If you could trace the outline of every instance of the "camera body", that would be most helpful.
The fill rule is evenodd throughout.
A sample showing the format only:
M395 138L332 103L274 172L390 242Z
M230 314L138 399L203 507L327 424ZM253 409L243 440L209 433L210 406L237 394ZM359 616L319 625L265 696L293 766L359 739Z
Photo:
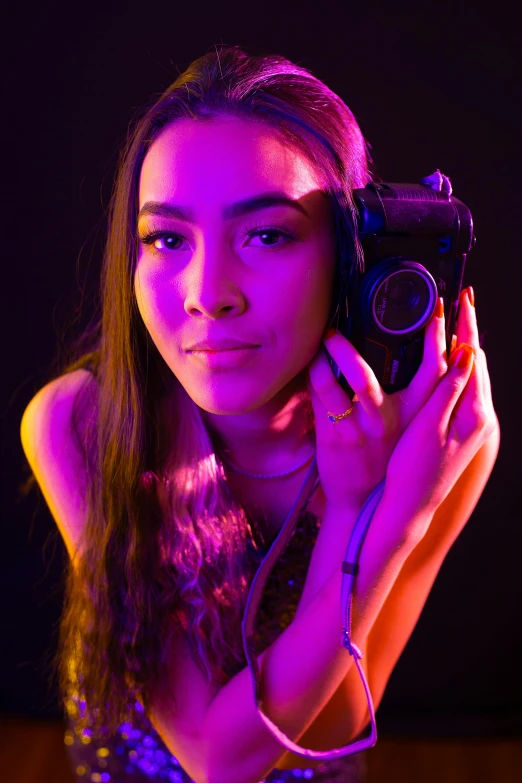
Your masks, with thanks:
M338 327L372 368L381 386L387 394L408 387L422 361L425 326L433 315L438 297L443 297L446 323L446 343L449 350L455 327L466 258L474 243L472 216L467 207L452 195L448 179L442 175L438 182L447 186L443 189L434 189L432 176L424 181L430 184L371 183L365 188L354 190L353 194L358 213L358 236L364 252L364 270L348 290L348 315L340 318ZM331 366L339 382L352 399L354 392L329 356Z

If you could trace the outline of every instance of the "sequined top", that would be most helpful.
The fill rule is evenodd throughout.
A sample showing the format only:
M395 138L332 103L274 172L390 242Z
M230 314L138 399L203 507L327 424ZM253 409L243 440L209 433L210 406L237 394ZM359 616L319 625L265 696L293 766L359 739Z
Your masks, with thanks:
M85 783L143 783L150 780L164 780L173 783L195 783L168 749L148 719L141 704L136 701L132 721L121 725L117 734L108 739L96 741L81 721L84 711L81 695L71 687L66 698L66 730L64 740L76 779ZM305 581L310 559L320 524L318 518L304 508L299 517L295 531L287 547L281 554L268 580L256 620L256 647L267 648L293 619ZM282 770L275 768L261 783L285 783L300 779L336 783L363 783L366 769L365 752L322 763L317 768ZM268 548L258 550L257 556L261 560ZM246 661L239 668L246 666Z

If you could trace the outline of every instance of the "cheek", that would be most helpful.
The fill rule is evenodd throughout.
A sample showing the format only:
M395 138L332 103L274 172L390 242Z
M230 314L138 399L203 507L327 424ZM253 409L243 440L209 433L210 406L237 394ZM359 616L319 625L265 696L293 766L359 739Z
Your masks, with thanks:
M281 331L284 336L285 350L294 357L296 364L311 361L318 349L323 332L326 326L332 299L333 275L333 264L326 263L318 268L316 265L309 265L298 279L291 282L287 287L288 294L283 297L277 297L277 304L274 303L274 296L272 291L272 307L277 306L278 312L278 319L281 325Z
M325 323L332 301L335 264L331 257L327 255L322 255L323 261L319 263L314 259L314 263L308 264L301 278L298 289L300 304L298 310L300 317L309 320L311 328L320 328Z
M161 351L162 338L168 328L172 329L175 322L176 300L168 286L164 285L159 275L147 271L142 267L138 266L134 278L134 289L137 305L142 319L153 340Z

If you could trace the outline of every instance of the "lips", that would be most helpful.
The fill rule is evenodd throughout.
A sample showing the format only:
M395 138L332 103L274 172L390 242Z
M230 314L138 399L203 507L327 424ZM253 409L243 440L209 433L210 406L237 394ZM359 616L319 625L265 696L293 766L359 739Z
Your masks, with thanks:
M237 339L232 347L222 347L229 346L231 341L207 341L197 344L207 347L199 348L193 347L193 349L186 351L188 361L193 362L200 368L205 368L205 370L215 372L228 372L244 367L255 360L262 348L258 345L250 345L243 342L239 344ZM212 345L212 349L208 348Z
M251 348L255 347L259 347L258 344L250 343L233 338L221 338L223 339L210 340L208 339L195 343L185 350L188 352L218 352Z

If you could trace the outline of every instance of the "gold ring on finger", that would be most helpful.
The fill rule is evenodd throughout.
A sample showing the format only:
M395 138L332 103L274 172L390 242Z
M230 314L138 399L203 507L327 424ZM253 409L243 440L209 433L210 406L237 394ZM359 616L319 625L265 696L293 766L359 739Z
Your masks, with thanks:
M333 414L329 412L327 414L328 419L332 422L335 423L339 421L348 417L351 413L353 409L353 403L345 412L338 415Z

